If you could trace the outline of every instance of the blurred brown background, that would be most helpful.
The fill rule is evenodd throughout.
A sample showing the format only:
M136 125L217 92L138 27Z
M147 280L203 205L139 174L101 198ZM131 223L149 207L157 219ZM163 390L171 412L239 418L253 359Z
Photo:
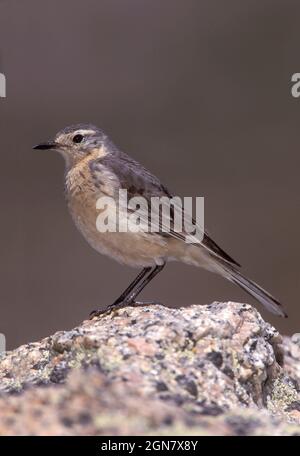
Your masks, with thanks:
M206 196L206 225L216 241L244 266L244 272L281 298L291 318L284 320L262 312L265 317L284 333L300 332L299 277L299 208L300 100L291 97L291 74L300 71L300 3L295 1L257 0L200 0L63 0L39 1L1 0L0 5L0 69L7 77L7 99L0 99L1 202L0 331L6 335L9 348L76 325L94 309L112 302L135 275L137 271L119 265L93 251L76 230L68 214L63 194L63 160L53 152L32 151L31 146L54 135L61 128L75 122L92 122L104 128L118 145L157 174L170 189L183 196ZM173 263L148 287L143 296L149 299L154 298L173 306L224 300L254 302L241 291L222 279L198 269Z

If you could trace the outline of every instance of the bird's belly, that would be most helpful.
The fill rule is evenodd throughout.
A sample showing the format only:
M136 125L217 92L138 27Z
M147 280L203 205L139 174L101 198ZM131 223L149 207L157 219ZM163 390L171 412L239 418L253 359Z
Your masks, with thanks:
M100 232L97 228L97 219L99 212L96 208L96 200L90 198L82 200L73 199L69 203L70 212L77 227L91 246L100 253L111 257L121 263L136 267L143 267L159 265L163 264L166 260L168 248L168 243L163 237L158 234L141 231L137 232L110 232L112 231Z

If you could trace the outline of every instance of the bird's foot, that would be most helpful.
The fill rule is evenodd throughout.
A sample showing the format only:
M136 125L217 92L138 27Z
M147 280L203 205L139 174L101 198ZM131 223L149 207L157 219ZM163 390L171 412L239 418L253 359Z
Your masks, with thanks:
M95 310L90 313L89 318L91 321L94 317L98 317L105 314L109 315L113 310L116 310L120 308L121 307L114 305L116 306L110 305L105 308L106 309L101 309Z
M95 310L90 313L89 318L89 319L93 319L94 317L98 317L105 314L109 315L112 311L121 309L127 307L135 307L153 305L161 305L163 304L157 301L129 301L125 300L120 302L116 301L115 303L111 304L104 309Z
M137 307L141 306L156 305L164 305L160 302L156 301L134 301L132 302L127 304L128 306Z

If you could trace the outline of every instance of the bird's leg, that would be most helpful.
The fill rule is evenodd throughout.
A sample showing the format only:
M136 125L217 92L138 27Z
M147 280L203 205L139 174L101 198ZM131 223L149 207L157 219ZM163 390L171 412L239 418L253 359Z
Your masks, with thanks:
M139 283L137 285L126 299L127 300L123 301L125 305L148 305L157 303L155 301L141 302L136 301L136 298L141 292L150 282L164 267L165 263L163 265L155 266L145 278Z
M114 309L127 306L133 305L145 305L158 304L154 301L143 302L135 301L135 299L152 279L162 270L165 265L164 264L160 266L155 266L154 268L148 267L143 269L134 280L121 295L113 304L109 305L106 309L94 311L90 314L90 318L109 312Z
M145 267L130 284L119 297L113 304L109 305L106 309L102 310L96 310L91 312L90 314L90 318L93 318L94 316L98 316L101 314L119 306L125 301L133 290L138 284L144 278L146 274L150 272L152 268L150 267Z
M128 297L133 290L142 280L145 276L146 274L150 272L152 268L150 267L146 267L148 268L144 268L119 297L111 306L114 307L122 303L127 300Z

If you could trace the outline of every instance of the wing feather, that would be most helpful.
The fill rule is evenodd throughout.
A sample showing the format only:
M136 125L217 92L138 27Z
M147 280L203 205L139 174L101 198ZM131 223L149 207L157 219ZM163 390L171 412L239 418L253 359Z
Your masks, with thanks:
M119 184L116 188L116 194L120 188L126 189L129 199L136 196L143 196L149 204L152 197L161 197L165 196L172 199L173 195L168 190L160 181L157 177L152 174L141 165L121 151L116 154L107 156L91 161L90 166L91 174L96 183L101 182L103 169L107 169L117 177ZM204 233L201 241L196 237L184 231L180 232L174 230L174 211L170 213L170 219L167 224L165 219L159 218L159 231L162 236L170 236L184 242L194 243L196 245L207 250L211 255L222 259L232 265L240 266L237 262L215 243L203 229L197 225L198 229ZM149 223L149 211L141 214L144 223ZM194 226L196 226L194 218L192 220Z

